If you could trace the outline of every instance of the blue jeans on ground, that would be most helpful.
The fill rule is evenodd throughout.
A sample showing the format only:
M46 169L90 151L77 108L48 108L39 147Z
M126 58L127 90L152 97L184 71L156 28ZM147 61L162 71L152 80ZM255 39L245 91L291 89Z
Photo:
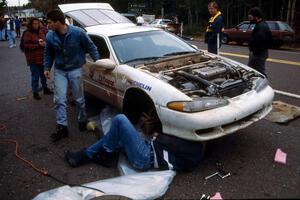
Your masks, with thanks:
M142 138L128 119L124 114L120 114L115 116L112 120L111 127L107 134L104 136L94 144L89 147L85 151L88 157L92 159L97 153L103 149L109 152L115 151L121 149L127 156L129 162L134 168L144 170L151 168L151 162L153 162L151 159L151 143Z
M45 89L47 88L47 84L46 77L44 75L44 67L42 65L32 64L30 65L31 75L31 82L32 92L37 93L39 90L39 79L40 79L43 89Z
M69 71L64 71L56 69L54 71L54 101L56 113L56 123L65 126L67 126L67 95L68 83L71 86L73 99L75 103L75 108L77 120L80 122L86 122L85 102L83 86L83 72L82 68L78 68L80 69L76 69Z
M16 44L16 35L15 31L13 31L7 30L8 42L8 46L11 47Z

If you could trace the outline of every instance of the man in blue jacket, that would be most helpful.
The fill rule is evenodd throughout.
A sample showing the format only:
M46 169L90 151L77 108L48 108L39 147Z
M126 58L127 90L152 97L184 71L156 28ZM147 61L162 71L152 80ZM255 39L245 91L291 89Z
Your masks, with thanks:
M59 10L52 10L47 15L47 20L48 26L51 31L49 31L46 37L46 43L44 59L44 68L45 66L44 74L49 80L50 76L50 71L54 61L54 83L55 87L54 92L54 99L56 114L56 119L57 127L56 132L51 135L51 138L53 142L60 140L63 138L68 137L67 108L67 92L68 84L70 84L72 91L73 99L76 105L76 117L79 122L79 131L86 131L86 122L85 101L83 87L83 71L82 66L86 63L85 54L88 52L94 61L98 60L100 56L95 45L84 31L77 27L65 25L65 15Z
M219 12L219 7L217 3L214 1L213 1L208 4L208 9L211 16L208 26L206 30L205 37L205 43L209 44L208 45L208 52L216 54L218 54L219 47L221 46L221 40L223 31L224 32L222 16L220 10Z

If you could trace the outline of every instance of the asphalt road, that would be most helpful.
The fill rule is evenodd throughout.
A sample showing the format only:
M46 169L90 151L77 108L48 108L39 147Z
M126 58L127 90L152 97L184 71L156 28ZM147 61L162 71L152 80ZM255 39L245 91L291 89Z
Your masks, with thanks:
M263 120L234 134L208 143L206 151L206 156L202 164L194 172L177 174L163 198L172 199L199 199L203 194L212 195L219 191L224 199L273 198L300 198L300 120L299 118L285 125L280 125ZM55 114L52 101L52 96L43 96L41 101L33 100L30 93L30 71L26 65L24 56L18 48L8 49L5 42L0 42L0 139L7 138L19 140L21 154L38 166L46 169L53 175L65 181L80 184L113 177L119 176L118 168L105 168L92 163L72 170L63 160L64 152L68 150L77 150L96 141L97 137L91 133L80 133L77 128L77 123L74 118L74 109L70 105L69 110L70 137L56 144L52 144L49 139L49 135L55 130ZM0 143L0 199L31 199L41 192L58 187L63 185L50 178L38 174L14 156L14 145ZM276 89L300 95L300 66L273 62L267 62L267 72L272 86ZM220 51L224 52L238 54L230 57L246 64L248 59L238 55L247 55L248 51L246 47L224 45ZM271 50L269 57L289 61L300 62L300 52ZM88 98L87 105L88 115L93 116L98 114L104 105L95 98ZM205 181L204 177L216 172L216 162L222 163L224 169L233 175L224 179L215 177ZM281 148L287 155L287 165L274 163L274 156L277 148ZM300 100L276 94L275 100L280 100L300 107ZM206 48L204 44L200 42L192 42L202 48Z

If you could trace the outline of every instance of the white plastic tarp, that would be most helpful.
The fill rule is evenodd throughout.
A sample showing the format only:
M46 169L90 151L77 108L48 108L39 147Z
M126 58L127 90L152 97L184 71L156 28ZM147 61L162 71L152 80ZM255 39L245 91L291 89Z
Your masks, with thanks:
M172 181L176 173L170 170L165 171L147 172L133 174L99 181L90 183L84 185L89 187L96 188L102 191L106 194L113 195L118 195L125 196L132 199L146 199L155 199L161 197L167 190L169 185ZM65 200L87 200L103 195L103 194L95 190L88 189L80 187L74 187L65 186L48 191L44 192L35 197L33 200L58 200L56 199Z

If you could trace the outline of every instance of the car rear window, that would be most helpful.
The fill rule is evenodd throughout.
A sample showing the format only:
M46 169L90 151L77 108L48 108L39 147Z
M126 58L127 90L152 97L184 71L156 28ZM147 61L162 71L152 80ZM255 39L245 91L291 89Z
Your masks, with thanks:
M83 26L85 27L97 25L108 24L128 23L132 23L130 20L118 13L112 10L96 9L84 9L86 10L81 10L71 11L67 13L68 15L77 21Z
M293 30L287 23L283 22L278 22L278 24L280 28L280 30L292 32L295 32Z
M270 30L279 30L279 27L277 23L275 22L267 22L268 26L269 26Z

